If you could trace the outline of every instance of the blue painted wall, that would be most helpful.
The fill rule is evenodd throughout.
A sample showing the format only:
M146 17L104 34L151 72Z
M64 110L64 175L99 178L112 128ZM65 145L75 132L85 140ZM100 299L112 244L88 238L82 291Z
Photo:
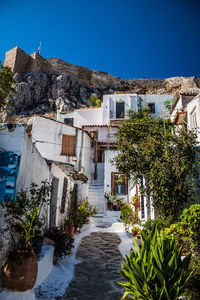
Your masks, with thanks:
M17 153L11 152L1 151L0 154L0 202L3 202L6 198L13 200L15 199L16 191L16 181L19 167L20 159L20 155L15 154Z

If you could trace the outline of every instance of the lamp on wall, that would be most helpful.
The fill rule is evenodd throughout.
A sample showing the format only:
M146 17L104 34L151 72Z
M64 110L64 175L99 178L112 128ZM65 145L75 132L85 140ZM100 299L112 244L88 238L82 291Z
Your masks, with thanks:
M95 138L97 136L97 132L95 131L91 131L90 134L91 138Z

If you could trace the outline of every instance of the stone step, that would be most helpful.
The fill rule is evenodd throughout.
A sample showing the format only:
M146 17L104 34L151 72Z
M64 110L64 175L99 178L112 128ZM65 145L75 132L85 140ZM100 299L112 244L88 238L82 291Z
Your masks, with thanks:
M105 215L106 209L106 204L104 196L104 185L100 184L92 184L94 185L89 185L88 194L88 200L92 206L95 206L97 210L97 217Z

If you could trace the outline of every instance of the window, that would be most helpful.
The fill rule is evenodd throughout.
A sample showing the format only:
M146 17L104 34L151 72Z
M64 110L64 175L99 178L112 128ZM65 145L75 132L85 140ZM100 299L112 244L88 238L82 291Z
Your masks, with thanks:
M68 125L72 125L73 127L74 119L75 118L66 118L64 119L64 123L66 123Z
M75 154L75 138L76 138L75 136L67 135L63 135L62 138L62 146L61 155L69 155L74 156Z
M124 102L117 102L116 105L116 118L124 118Z
M127 179L125 179L125 181L121 184L118 183L119 178L121 177L125 177L125 175L121 173L116 173L112 172L111 177L112 175L112 195L116 194L117 195L127 195L128 193L128 188Z
M148 108L149 108L151 113L154 114L155 114L155 103L148 103Z
M195 109L191 112L190 117L191 129L193 130L197 128L197 123L196 112L196 108L193 108Z

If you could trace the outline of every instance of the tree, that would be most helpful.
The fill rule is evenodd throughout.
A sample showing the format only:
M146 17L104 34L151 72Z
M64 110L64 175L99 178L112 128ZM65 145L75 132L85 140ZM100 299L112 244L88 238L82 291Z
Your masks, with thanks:
M102 103L101 99L99 99L97 95L91 95L88 100L89 107L90 106L97 107L101 107L101 101Z
M176 220L184 204L192 199L192 194L194 190L195 162L196 155L198 151L196 139L196 135L190 132L181 131L176 134L174 126L168 118L164 120L161 118L154 119L147 109L143 110L139 109L138 113L131 112L129 119L124 121L118 132L118 145L117 143L118 154L114 160L119 171L126 173L130 179L133 175L140 185L142 192L148 196L152 195L154 207L163 215L167 217L171 215ZM145 177L145 185L142 187L142 178Z
M7 66L3 66L0 61L0 111L3 109L7 108L7 107L10 103L10 99L12 94L15 90L13 86L13 85L15 82L11 68L10 68Z

